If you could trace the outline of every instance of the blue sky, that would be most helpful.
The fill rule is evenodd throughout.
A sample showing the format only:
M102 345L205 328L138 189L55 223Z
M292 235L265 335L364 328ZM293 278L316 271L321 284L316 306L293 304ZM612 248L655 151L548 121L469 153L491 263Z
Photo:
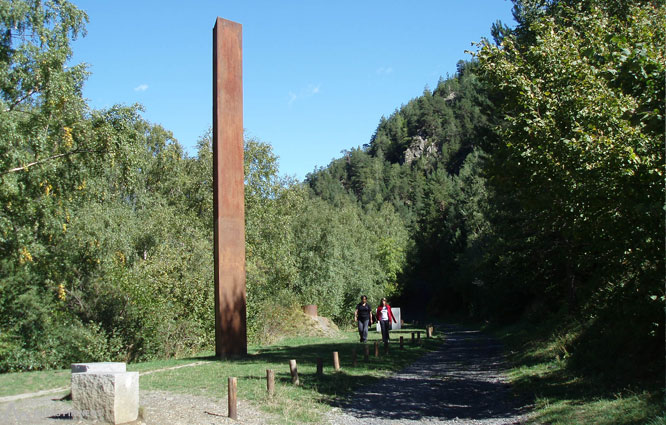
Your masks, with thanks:
M195 155L196 142L212 124L212 30L217 16L241 23L243 27L244 126L247 135L271 144L279 157L281 173L301 179L316 167L325 166L343 150L363 145L369 141L382 115L387 116L402 104L421 94L426 86L434 89L440 77L455 74L457 60L471 58L464 50L474 49L471 43L489 35L491 25L496 19L512 25L511 2L506 0L318 1L220 1L74 0L75 4L89 14L88 35L74 42L73 63L88 62L91 74L84 89L84 95L96 109L118 104L142 103L145 108L144 118L170 130L190 155Z

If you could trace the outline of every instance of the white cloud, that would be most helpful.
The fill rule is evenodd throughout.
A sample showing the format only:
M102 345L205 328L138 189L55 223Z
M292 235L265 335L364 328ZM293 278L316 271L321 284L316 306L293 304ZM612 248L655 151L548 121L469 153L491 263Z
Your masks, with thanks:
M150 87L146 84L141 84L133 89L135 90L133 91L140 92L146 91L146 90Z
M381 67L376 70L376 73L379 75L388 75L392 73L393 71L392 67L388 66L389 67Z
M288 104L291 105L297 100L301 100L306 98L311 97L320 93L321 84L313 85L315 84L308 84L308 86L303 88L297 93L290 91L288 94Z

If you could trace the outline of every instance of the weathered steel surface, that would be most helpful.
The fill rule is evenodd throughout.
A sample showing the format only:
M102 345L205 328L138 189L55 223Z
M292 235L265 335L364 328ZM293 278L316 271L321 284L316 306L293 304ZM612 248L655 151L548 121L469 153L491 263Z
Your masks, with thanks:
M214 262L216 337L216 356L229 357L247 354L245 260L243 137L242 38L242 25L218 17L213 32L213 174L214 196Z

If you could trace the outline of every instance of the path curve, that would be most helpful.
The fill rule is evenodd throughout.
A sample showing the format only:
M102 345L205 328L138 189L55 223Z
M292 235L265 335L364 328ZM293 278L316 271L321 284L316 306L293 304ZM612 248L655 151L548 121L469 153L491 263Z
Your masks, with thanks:
M445 343L437 350L427 354L405 369L387 378L380 383L363 389L363 393L359 393L342 401L340 406L327 414L330 425L462 424L489 425L523 424L527 417L527 408L511 391L510 386L502 373L506 366L500 343L476 330L468 330L450 325L438 330L445 332Z
M71 390L69 386L67 387L61 387L20 394L0 397L0 403L15 401L47 395L60 393ZM200 361L182 365L151 370L138 373L142 376L165 371L188 367L198 366L207 363L207 361Z

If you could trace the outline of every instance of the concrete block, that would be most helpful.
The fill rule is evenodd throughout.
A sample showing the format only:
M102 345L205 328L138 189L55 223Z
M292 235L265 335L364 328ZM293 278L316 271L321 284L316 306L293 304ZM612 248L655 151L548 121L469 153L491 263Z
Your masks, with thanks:
M94 373L88 372L86 373L73 373L71 378L72 390L72 400L74 411L85 419L94 419L113 424L120 424L134 421L138 418L139 398L139 372L106 372Z
M92 363L75 363L71 364L71 373L91 373L122 372L126 372L126 363L122 362L94 362Z

